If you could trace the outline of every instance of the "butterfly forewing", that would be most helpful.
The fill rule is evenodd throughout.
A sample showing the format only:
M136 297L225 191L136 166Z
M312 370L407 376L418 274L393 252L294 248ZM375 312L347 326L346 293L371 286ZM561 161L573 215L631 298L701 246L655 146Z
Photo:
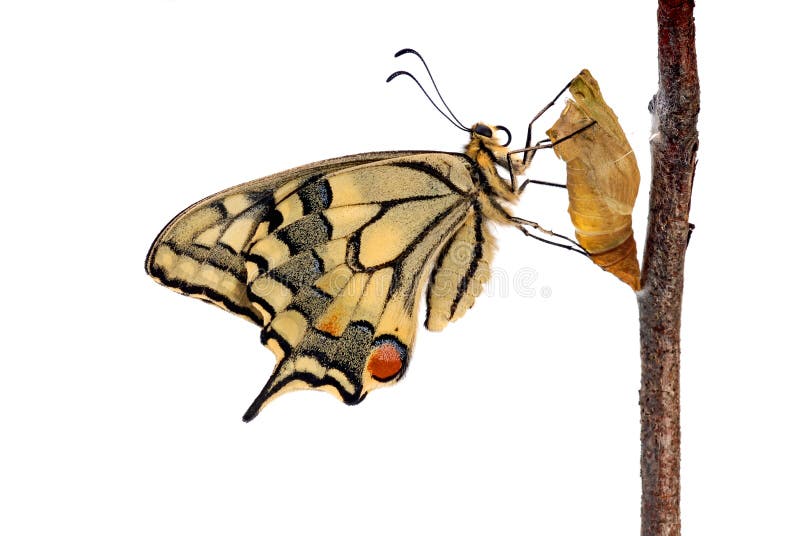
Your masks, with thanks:
M276 206L314 177L340 169L382 160L401 153L383 153L362 154L328 160L290 170L228 189L202 200L183 211L167 224L153 243L147 257L145 267L148 274L159 282L179 292L208 301L258 324L263 324L262 316L248 301L246 295L247 275L243 253L257 233L280 227L286 218L292 218L287 205L276 211Z

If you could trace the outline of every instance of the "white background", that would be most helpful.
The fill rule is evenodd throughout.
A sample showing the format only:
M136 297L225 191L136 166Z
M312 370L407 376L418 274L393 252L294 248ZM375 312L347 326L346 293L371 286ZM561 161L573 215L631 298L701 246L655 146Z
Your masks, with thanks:
M649 184L649 100L656 87L655 1L600 2L232 2L29 2L0 8L0 171L3 182L3 328L0 379L0 531L4 534L638 534L639 520L638 312L632 291L578 256L539 244L510 229L500 229L494 282L466 317L439 334L420 331L410 372L398 386L373 393L361 406L347 407L325 393L296 393L278 399L248 426L238 419L268 377L274 358L258 344L258 329L232 315L170 292L148 279L142 265L151 240L172 216L197 199L234 184L319 159L372 150L411 149L458 150L467 138L436 113L407 78L384 84L387 74L402 68L423 73L412 57L392 58L397 49L412 46L425 54L452 109L468 124L481 120L510 127L521 144L528 119L583 67L590 68L629 135L644 176L634 224L641 249L644 240ZM795 157L798 125L794 18L763 3L701 2L696 11L702 96L701 143L691 218L697 227L688 250L683 325L683 521L685 534L788 534L797 529L798 482L798 296L794 247L799 174ZM516 213L569 233L564 191L530 188ZM563 179L563 167L552 154L540 154L529 177ZM556 110L540 123L539 135L556 119Z

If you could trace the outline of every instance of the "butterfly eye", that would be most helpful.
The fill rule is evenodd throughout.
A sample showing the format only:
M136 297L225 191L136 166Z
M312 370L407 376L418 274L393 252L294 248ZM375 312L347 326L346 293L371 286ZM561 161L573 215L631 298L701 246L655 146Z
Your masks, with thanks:
M482 125L476 125L474 132L479 135L487 137L492 137L492 131L488 126L480 124Z

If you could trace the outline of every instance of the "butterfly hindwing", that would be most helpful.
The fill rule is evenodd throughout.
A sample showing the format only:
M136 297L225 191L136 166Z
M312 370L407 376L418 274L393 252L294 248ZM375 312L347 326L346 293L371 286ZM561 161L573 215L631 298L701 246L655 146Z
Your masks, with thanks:
M331 202L320 206L320 211L304 217L263 240L283 244L282 253L260 261L261 266L276 266L254 278L251 292L268 304L268 316L275 318L262 330L262 342L279 357L274 373L244 418L249 421L269 400L291 390L313 388L329 391L348 403L357 403L372 389L398 380L405 370L415 335L423 275L437 249L463 222L470 202L469 194L454 185L458 181L465 187L464 176L445 175L425 160L434 160L433 155L417 155L338 171L324 176L331 190ZM457 156L435 155L435 163L447 171L468 170ZM250 256L264 249L258 239L251 246ZM381 188L389 180L394 188ZM302 230L288 233L294 225Z
M439 252L427 289L427 315L425 323L426 328L433 331L440 331L450 322L457 320L474 304L475 300L490 277L490 267L494 246L493 239L487 228L479 203L477 201L469 212L464 223Z

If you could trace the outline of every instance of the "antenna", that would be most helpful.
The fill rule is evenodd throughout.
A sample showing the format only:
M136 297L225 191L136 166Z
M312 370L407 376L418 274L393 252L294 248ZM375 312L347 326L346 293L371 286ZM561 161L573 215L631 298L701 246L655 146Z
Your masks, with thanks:
M446 103L441 94L429 68L423 57L419 53L412 49L408 48L404 48L396 53L395 57L410 53L418 57L422 63L426 71L439 99L449 115L441 108L437 105L429 94L415 76L406 71L396 71L389 76L386 81L387 83L399 76L405 75L411 78L418 86L423 93L437 110L456 127L464 131L470 131L455 115Z

